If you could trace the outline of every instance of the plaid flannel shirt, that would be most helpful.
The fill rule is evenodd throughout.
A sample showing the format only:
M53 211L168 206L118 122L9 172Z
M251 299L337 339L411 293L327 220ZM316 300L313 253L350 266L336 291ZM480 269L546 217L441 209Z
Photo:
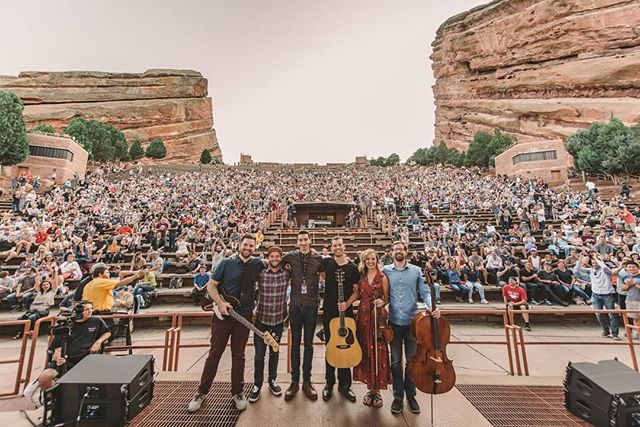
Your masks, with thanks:
M283 323L287 312L287 289L290 277L289 272L281 268L279 272L274 272L267 268L260 272L258 284L258 300L256 312L256 319L265 325L271 326Z

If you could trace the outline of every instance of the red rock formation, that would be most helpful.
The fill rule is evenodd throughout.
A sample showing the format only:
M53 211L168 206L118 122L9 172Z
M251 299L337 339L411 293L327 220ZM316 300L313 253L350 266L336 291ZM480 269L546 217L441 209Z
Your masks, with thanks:
M207 81L199 72L187 70L150 70L140 74L92 72L23 72L17 77L0 77L0 89L7 89L17 94L25 105L24 113L28 130L39 123L50 123L59 133L76 117L95 118L120 128L129 142L138 137L144 144L156 137L161 137L167 147L167 161L197 161L203 149L210 149L212 157L221 159L221 153L213 126L211 97L207 97Z
M607 121L614 116L629 124L640 123L640 2L636 0L499 0L450 18L438 29L431 56L436 83L434 89L436 108L435 142L445 141L450 148L466 149L476 131L498 128L513 135L521 142L564 139L579 129L588 127L595 121Z

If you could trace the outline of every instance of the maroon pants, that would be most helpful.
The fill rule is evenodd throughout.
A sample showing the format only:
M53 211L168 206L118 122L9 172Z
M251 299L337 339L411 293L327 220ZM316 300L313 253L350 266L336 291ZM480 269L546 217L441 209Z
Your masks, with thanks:
M231 336L232 367L231 370L232 392L233 395L242 393L244 382L245 354L245 349L249 335L249 330L238 322L230 318L222 320L213 315L211 330L210 350L204 366L199 387L199 393L207 394L217 373L219 362L228 342Z

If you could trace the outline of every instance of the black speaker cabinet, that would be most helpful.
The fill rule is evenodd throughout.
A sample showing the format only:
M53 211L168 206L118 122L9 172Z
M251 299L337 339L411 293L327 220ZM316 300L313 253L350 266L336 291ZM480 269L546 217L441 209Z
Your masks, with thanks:
M149 404L153 396L153 388L154 360L152 355L141 355L113 356L107 355L88 355L61 378L52 391L52 413L49 425L64 423L75 421L80 413L83 426L123 426L129 422Z
M595 363L584 362L578 363L568 363L564 382L565 398L565 406L572 413L597 427L640 427L640 374L617 360L608 360Z

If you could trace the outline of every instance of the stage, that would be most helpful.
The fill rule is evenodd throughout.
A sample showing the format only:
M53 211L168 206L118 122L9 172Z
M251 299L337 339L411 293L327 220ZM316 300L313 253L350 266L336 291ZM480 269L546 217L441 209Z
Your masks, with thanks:
M285 402L283 398L272 396L264 386L261 398L240 414L233 408L229 394L230 384L222 382L216 383L200 411L195 414L188 414L185 407L197 388L197 380L190 375L166 373L159 376L156 383L153 402L132 422L131 427L208 426L233 426L244 427L284 425L291 426L364 426L369 427L386 426L430 426L430 396L420 393L417 397L423 411L419 414L410 413L406 405L402 414L394 415L390 412L391 398L390 390L383 391L384 407L379 409L366 407L360 402L367 389L362 384L354 384L354 391L358 397L357 403L350 403L336 393L330 402L310 401L300 392L292 402ZM562 387L555 378L475 377L461 377L456 388L446 394L435 396L434 417L436 426L447 427L471 426L476 427L524 427L589 426L564 410ZM320 392L324 384L315 383L316 390ZM283 390L289 385L282 382Z

